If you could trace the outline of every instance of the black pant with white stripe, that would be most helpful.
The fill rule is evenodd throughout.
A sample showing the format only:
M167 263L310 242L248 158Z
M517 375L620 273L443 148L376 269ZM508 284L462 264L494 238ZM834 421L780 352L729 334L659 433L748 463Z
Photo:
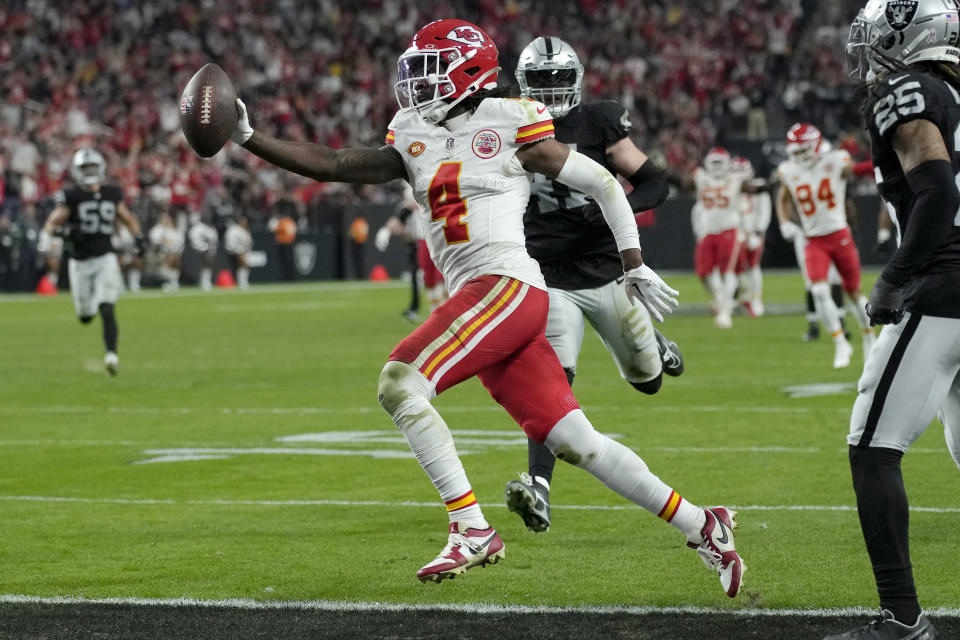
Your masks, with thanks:
M902 456L938 414L945 425L948 445L955 460L960 463L960 319L907 314L899 324L884 327L869 357L858 385L858 396L852 412L848 439L851 467L861 525L877 584L881 608L890 610L898 621L911 625L920 613L912 572L909 550L909 509L900 466Z

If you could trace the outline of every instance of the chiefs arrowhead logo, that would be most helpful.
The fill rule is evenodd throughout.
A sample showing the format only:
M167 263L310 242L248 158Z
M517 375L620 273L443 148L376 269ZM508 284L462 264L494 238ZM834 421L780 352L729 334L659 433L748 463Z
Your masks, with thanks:
M467 25L463 25L452 30L447 34L446 39L461 43L462 44L478 48L482 46L485 42L483 34L477 29L472 26Z
M424 143L418 141L410 144L407 150L408 154L413 157L417 157L424 152L426 147Z

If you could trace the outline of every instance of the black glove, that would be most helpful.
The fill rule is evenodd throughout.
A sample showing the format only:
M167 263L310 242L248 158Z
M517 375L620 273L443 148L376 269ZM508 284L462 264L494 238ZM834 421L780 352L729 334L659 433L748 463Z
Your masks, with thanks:
M903 299L902 289L890 284L881 277L876 282L871 292L866 308L866 312L870 319L871 326L887 324L898 324L904 316Z
M877 244L875 250L877 257L886 260L890 258L896 250L896 240L893 238L888 238L885 242Z
M137 256L141 257L145 254L146 250L147 244L145 237L141 234L134 237L135 247L135 252Z

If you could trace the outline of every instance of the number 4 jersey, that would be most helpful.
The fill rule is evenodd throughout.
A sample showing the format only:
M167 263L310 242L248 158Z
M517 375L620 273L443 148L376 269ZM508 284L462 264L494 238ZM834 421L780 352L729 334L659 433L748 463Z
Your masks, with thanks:
M430 254L454 294L469 280L484 275L509 276L541 289L546 287L537 262L530 257L525 247L523 217L530 194L530 180L515 153L526 144L553 137L555 128L544 104L532 100L488 98L483 100L472 115L453 130L425 122L414 109L397 112L390 125L386 140L401 154L415 199L421 206L420 216Z
M872 143L872 154L879 189L884 199L894 206L900 238L909 227L915 197L907 181L892 143L894 135L900 125L919 119L931 122L939 129L949 154L953 173L960 174L960 91L934 75L914 73L892 75L873 86L864 113ZM911 281L905 289L907 310L923 314L946 317L960 317L960 212L950 212L951 221L943 221L943 229L948 229L935 247L902 247L891 260L891 267L898 269L902 265L909 267Z
M117 204L123 200L122 191L116 187L105 185L93 192L76 186L57 192L54 197L56 205L66 206L69 210L69 216L66 223L69 228L69 237L73 246L71 255L74 259L82 260L103 255L113 251L112 238L114 233Z
M841 150L831 150L820 154L816 162L811 165L800 163L790 158L778 166L778 175L781 182L790 192L797 209L804 234L809 238L829 235L847 227L846 208L846 180L843 175L846 168L852 164L852 160L848 152Z

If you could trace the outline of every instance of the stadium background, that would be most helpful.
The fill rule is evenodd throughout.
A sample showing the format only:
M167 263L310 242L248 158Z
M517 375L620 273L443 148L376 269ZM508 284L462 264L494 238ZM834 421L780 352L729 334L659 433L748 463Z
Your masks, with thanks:
M211 59L226 69L251 109L254 126L282 138L309 140L332 146L379 146L396 105L392 89L396 58L418 26L439 16L457 16L481 24L497 42L501 53L501 82L514 84L513 69L520 50L537 34L555 34L575 45L585 65L584 99L615 98L633 114L635 142L668 171L675 193L642 231L649 262L657 268L691 269L693 241L689 223L690 195L679 188L710 146L721 145L750 158L764 177L781 158L785 131L795 120L811 121L858 160L868 157L854 87L847 81L843 53L849 23L860 3L816 0L684 1L633 0L424 2L377 1L346 4L329 1L237 2L56 2L12 0L0 12L0 214L0 291L33 290L40 274L35 240L75 148L93 145L106 155L112 180L123 186L133 210L149 229L164 209L186 221L190 213L210 216L221 234L231 216L248 216L258 250L267 252L267 267L252 270L252 281L277 280L274 238L265 227L270 216L289 211L299 224L298 279L366 278L373 264L382 263L394 277L405 267L398 242L384 255L365 242L365 266L353 266L348 228L360 216L375 230L397 208L401 185L359 186L314 183L274 168L231 144L212 161L202 161L190 150L178 128L179 93L195 70ZM857 237L865 263L875 263L876 188L868 181L852 185L861 213ZM794 266L793 253L771 224L765 266ZM187 247L181 281L196 283L197 261Z

